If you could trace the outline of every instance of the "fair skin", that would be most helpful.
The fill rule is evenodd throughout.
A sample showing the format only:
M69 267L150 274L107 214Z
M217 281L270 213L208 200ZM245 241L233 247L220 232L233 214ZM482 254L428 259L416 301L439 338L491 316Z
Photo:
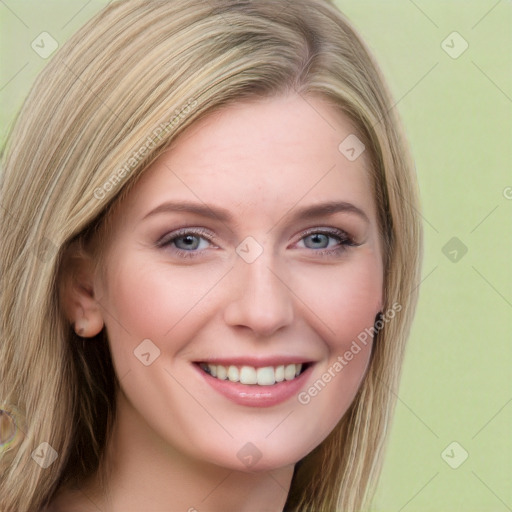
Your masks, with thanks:
M119 386L115 429L109 447L111 502L96 490L94 477L80 491L60 498L63 510L223 512L282 511L296 463L321 443L348 409L364 376L372 349L369 342L308 404L298 402L298 394L308 390L348 350L359 333L372 326L382 306L383 269L376 210L368 176L366 154L350 162L337 147L354 130L348 120L319 98L290 95L234 104L192 125L144 174L114 216L114 234L107 248L104 275L94 274L88 261L79 266L63 300L71 323L85 320L83 337L92 337L106 327ZM270 405L239 404L208 383L213 379L195 364L215 359L278 358L282 360L309 363L299 388L289 397ZM182 201L225 210L225 220L189 211L165 211L145 216L162 203ZM328 202L346 202L339 211L300 218L303 209ZM151 340L142 352L160 355L146 366L134 353L143 340ZM264 393L275 386L245 385ZM180 228L189 228L188 234L170 235ZM238 246L248 237L255 239L249 245ZM257 256L248 263L244 255Z

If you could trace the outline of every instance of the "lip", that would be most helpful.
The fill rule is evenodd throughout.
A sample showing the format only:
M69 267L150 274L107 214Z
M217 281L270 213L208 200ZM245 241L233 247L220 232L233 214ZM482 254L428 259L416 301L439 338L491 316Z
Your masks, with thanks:
M314 364L309 363L306 369L297 377L290 381L283 381L270 386L247 385L227 380L221 380L211 376L200 368L198 363L194 363L193 366L203 379L217 392L239 405L254 407L269 407L277 405L286 401L297 394L304 385L312 371ZM281 358L272 358L272 364L268 363L269 359L261 360L256 364L254 359L240 359L230 358L229 363L236 366L243 365L258 367L271 366L277 366L280 364L287 364L282 362L275 363L276 360L281 361L285 360ZM226 364L218 360L211 359L207 361L210 364ZM288 358L289 364L296 362L303 362Z

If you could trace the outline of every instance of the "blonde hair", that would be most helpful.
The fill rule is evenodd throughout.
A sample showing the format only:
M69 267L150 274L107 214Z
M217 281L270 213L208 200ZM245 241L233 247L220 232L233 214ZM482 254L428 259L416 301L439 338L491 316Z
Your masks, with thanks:
M111 210L125 196L147 167L186 128L213 111L240 100L295 92L323 97L353 121L372 159L371 174L384 249L384 311L399 303L402 311L379 331L374 344L370 366L354 402L331 434L296 466L285 510L356 512L369 505L381 467L385 441L393 410L405 346L417 301L422 240L416 177L392 102L377 67L361 40L336 7L326 0L296 0L284 3L271 0L228 1L224 0L127 0L114 2L87 23L58 52L36 80L7 143L3 161L2 188L3 202L0 221L2 276L1 303L1 360L0 407L15 419L18 429L14 441L4 447L0 463L0 492L3 512L31 512L47 505L58 490L91 475L99 467L114 416L116 380L104 331L86 344L76 335L63 313L59 295L59 277L71 246L97 251L99 261ZM57 459L45 469L30 456L45 441L57 452Z

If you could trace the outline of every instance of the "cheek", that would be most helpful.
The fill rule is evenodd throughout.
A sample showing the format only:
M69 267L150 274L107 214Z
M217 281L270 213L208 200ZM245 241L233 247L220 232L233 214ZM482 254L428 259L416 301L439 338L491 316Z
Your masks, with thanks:
M311 309L310 318L317 317L316 328L323 341L325 357L313 376L309 384L298 396L298 401L310 414L322 417L326 431L333 428L350 406L363 380L371 354L375 317L381 307L383 278L381 266L377 258L370 257L336 267L330 272L320 269L302 275L299 289L304 302Z
M131 258L125 258L110 270L107 289L100 302L104 308L105 320L115 366L119 376L139 366L139 362L134 356L134 351L147 338L168 355L173 356L186 346L192 319L207 320L205 306L208 294L222 278L224 269L201 269L197 267L184 267L174 268L159 261L135 256Z
M310 309L312 317L316 316L319 331L330 352L338 352L342 350L366 328L373 326L376 315L381 308L383 283L382 266L378 256L368 251L368 253L331 267L320 267L295 272L295 289L299 298Z

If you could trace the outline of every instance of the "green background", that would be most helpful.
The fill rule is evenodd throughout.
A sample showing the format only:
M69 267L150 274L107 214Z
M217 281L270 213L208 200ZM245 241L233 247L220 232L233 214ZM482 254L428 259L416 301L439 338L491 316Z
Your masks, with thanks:
M337 0L337 4L358 29L375 54L390 85L412 147L421 189L425 235L425 254L419 307L409 344L389 447L373 510L377 512L400 511L482 512L512 510L512 346L512 7L511 1ZM0 94L2 143L33 80L46 63L30 46L42 31L47 31L60 44L106 4L107 0L1 0L0 5L1 41ZM463 449L469 456L456 470L449 466L461 462ZM464 46L465 39L469 48L456 58L452 56ZM451 35L455 30L463 39Z

